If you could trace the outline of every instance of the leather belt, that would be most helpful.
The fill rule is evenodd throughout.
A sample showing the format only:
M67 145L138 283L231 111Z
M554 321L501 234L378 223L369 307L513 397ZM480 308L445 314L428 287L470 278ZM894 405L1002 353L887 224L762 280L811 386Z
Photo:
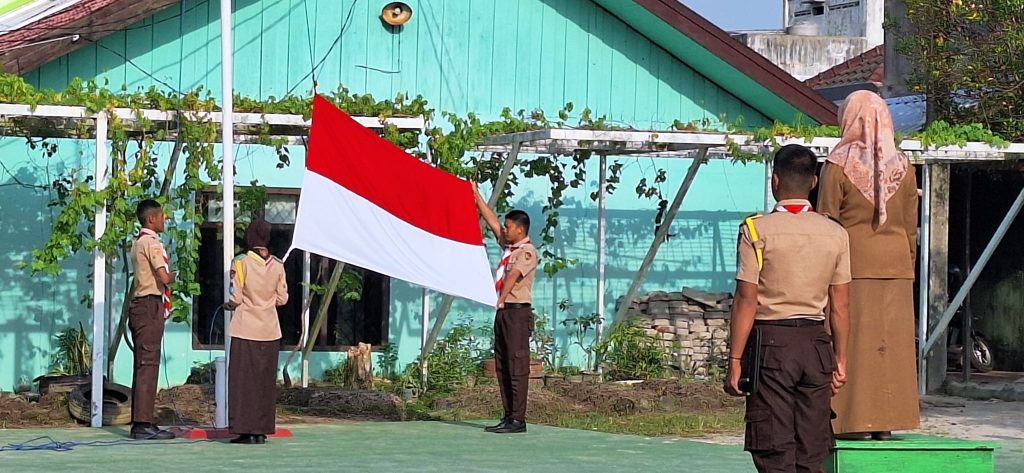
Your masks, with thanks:
M530 303L505 303L504 305L504 309L528 309L532 307Z
M816 320L803 318L798 318L796 319L774 320L756 320L755 325L786 327L800 327L823 326L824 322L820 320Z

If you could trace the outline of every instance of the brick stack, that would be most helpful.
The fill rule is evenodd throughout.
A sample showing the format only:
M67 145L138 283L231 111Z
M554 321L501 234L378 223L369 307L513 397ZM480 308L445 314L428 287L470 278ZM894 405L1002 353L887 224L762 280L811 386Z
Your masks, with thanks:
M709 293L686 288L679 292L653 292L633 300L628 315L640 318L649 324L647 334L660 339L673 348L670 363L679 367L684 373L701 376L707 375L710 365L728 357L728 324L732 303L732 295L727 293Z

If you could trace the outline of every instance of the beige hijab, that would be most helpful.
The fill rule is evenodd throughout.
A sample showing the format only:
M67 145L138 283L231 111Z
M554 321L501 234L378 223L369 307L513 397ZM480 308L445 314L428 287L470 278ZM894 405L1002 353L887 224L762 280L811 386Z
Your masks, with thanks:
M876 208L878 226L886 223L886 203L897 192L908 173L909 161L896 147L893 122L885 101L875 93L867 91L856 91L849 95L839 110L842 137L839 143L828 156L827 161L842 168L846 176L864 197Z

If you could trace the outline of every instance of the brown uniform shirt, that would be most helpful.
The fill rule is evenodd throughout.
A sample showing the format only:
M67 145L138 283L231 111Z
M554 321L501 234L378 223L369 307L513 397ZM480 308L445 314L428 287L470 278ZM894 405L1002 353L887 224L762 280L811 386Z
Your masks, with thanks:
M148 229L142 229L140 237L136 239L132 246L131 253L135 271L134 275L136 283L135 291L132 297L157 296L163 295L165 287L156 279L156 272L161 268L165 268L168 272L170 270L166 261L164 246L156 233Z
M825 163L819 185L818 210L834 217L848 231L852 257L852 277L859 279L914 279L917 248L918 218L918 199L915 173L913 166L909 166L908 173L900 187L886 204L887 221L875 229L876 209L851 183L841 168L831 163Z
M283 264L276 257L265 261L256 253L251 252L235 259L232 266L232 285L233 291L230 298L231 303L237 305L230 322L230 336L253 341L271 341L281 339L281 333L277 307L286 304L289 296ZM242 274L238 274L237 266L234 262L241 262Z
M536 275L536 271L539 261L536 248L528 241L515 247L510 256L508 264L507 271L518 269L522 275L518 280L514 282L513 287L505 301L507 303L532 303L532 286Z
M758 238L755 242L745 224L741 226L738 244L737 280L758 285L758 305L756 320L777 320L793 318L824 319L829 286L850 283L850 251L847 233L841 226L824 215L812 212L798 214L776 212L753 221ZM779 205L810 205L806 200L779 201ZM763 251L763 268L758 268L756 248Z

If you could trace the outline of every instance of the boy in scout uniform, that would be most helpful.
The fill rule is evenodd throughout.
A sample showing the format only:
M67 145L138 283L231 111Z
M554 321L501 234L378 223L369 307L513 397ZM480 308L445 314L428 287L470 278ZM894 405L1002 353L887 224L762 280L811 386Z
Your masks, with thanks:
M134 344L134 358L131 438L159 440L173 439L175 434L158 428L154 423L154 415L161 348L165 322L170 314L170 293L169 286L174 280L174 274L170 272L167 254L159 237L165 227L165 217L160 204L153 200L146 199L138 204L136 214L142 228L133 245L131 252L134 265L135 288L129 308L129 326Z
M732 312L730 360L725 389L732 395L747 396L745 446L759 472L820 472L832 446L830 399L845 383L850 271L850 253L847 233L840 225L824 215L813 212L807 196L817 183L815 172L816 157L812 151L799 145L788 145L779 150L774 159L772 190L778 204L770 215L750 218L740 227L736 294ZM760 354L760 370L755 393L742 392L740 386L741 362L751 331L757 329L760 335ZM827 313L831 330L831 338L824 325Z
M527 430L525 419L529 383L530 363L529 341L534 327L534 315L532 309L532 286L538 264L537 251L528 238L530 222L528 214L520 210L512 210L505 215L503 227L473 183L476 204L481 215L504 249L496 274L497 310L494 325L494 350L496 371L505 415L500 423L484 430L497 433L521 433Z

